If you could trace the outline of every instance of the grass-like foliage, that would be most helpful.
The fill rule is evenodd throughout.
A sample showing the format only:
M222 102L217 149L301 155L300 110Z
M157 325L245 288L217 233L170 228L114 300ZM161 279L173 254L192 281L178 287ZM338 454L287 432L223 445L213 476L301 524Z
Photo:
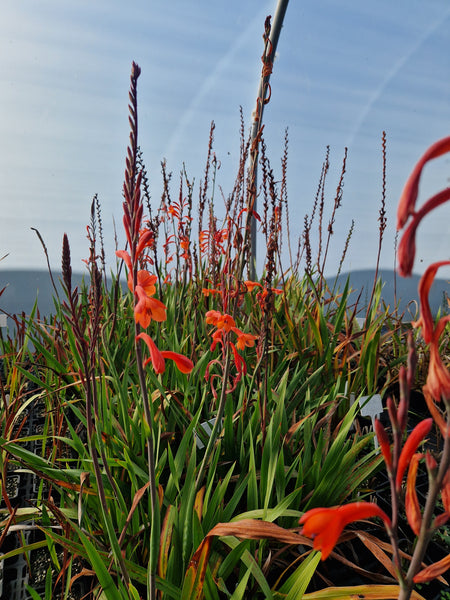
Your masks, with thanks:
M40 320L37 309L28 317L16 317L16 335L1 339L2 364L0 430L1 507L0 529L4 566L20 558L30 574L27 590L31 598L175 599L264 598L392 598L399 588L386 556L398 548L378 530L348 532L347 541L358 537L387 570L380 575L337 550L333 555L356 572L368 575L372 583L338 591L320 564L316 545L298 525L306 510L372 499L374 478L383 458L358 419L358 396L384 393L398 382L400 367L408 357L406 334L398 316L380 303L381 283L376 281L368 307L350 301L349 285L340 290L323 276L336 211L341 203L346 157L328 225L324 226L326 207L325 186L329 158L327 153L311 214L307 216L296 254L291 248L286 187L287 139L279 184L269 161L261 130L253 141L247 140L241 124L241 161L233 190L224 200L224 219L216 217L218 163L213 150L214 124L211 129L205 174L194 206L195 188L183 169L175 199L172 195L171 175L163 163L163 194L159 207L151 206L143 155L138 145L137 65L133 64L130 91L130 135L124 187L124 235L119 234L117 271L106 277L100 204L94 197L89 226L88 276L80 288L72 286L69 240L64 235L62 257L64 298L55 298L54 316ZM251 223L255 218L266 240L265 272L258 281L251 280ZM29 497L21 497L10 490L12 478L33 481ZM292 262L287 270L281 264L282 237L286 237ZM308 240L316 225L320 241L316 258ZM39 577L35 558L40 551L46 558ZM262 178L257 191L254 170L256 156ZM260 216L253 210L256 192L261 201ZM355 318L364 315L363 327Z

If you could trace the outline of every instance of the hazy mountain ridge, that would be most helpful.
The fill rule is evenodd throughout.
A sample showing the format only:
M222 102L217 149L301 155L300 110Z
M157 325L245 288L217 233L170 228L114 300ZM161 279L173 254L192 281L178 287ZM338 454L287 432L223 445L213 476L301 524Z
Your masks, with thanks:
M0 298L0 311L10 314L31 313L36 297L41 316L47 316L54 312L54 305L53 298L55 294L48 271L25 271L3 270L0 273L0 289L7 286ZM391 270L380 270L379 275L383 281L382 299L393 310L395 306L395 300L399 301L399 311L403 312L410 306L408 312L414 319L416 308L414 302L418 302L418 293L417 288L420 277L415 275L409 278L401 278ZM356 300L357 294L362 290L360 300L361 307L367 304L370 298L374 277L374 270L359 270L349 273L342 273L338 279L338 286L342 289L349 276L351 287L355 290L350 298ZM436 279L430 294L430 304L434 314L441 307L449 309L446 300L446 295L450 290L449 282L445 279ZM53 277L61 299L65 298L60 283L61 273L54 273ZM87 272L85 275L73 274L73 286L79 285L83 277L88 277ZM329 285L333 285L334 277L327 278Z

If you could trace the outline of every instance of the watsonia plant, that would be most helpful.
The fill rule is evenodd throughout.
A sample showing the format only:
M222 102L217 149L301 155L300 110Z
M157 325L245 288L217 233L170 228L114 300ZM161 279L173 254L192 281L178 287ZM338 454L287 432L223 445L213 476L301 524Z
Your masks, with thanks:
M317 505L331 506L356 499L381 459L369 447L372 435L349 434L359 405L349 406L349 391L373 392L383 371L377 367L383 344L381 329L386 315L378 315L376 294L363 332L355 327L356 306L349 306L349 286L341 292L328 288L323 273L326 250L319 252L316 266L303 278L293 266L288 276L281 267L282 236L287 217L286 184L287 140L282 165L282 185L279 191L271 169L261 131L257 132L260 146L262 217L247 210L256 183L247 169L251 147L241 122L241 159L235 185L226 201L223 224L214 213L216 181L219 165L212 148L212 126L204 181L200 187L198 240L193 237L193 186L183 170L176 202L170 195L170 174L163 168L162 206L151 214L146 173L138 146L137 85L140 69L133 63L130 93L130 143L127 154L123 204L126 245L116 253L127 268L125 293L117 276L106 282L102 255L98 203L94 201L89 230L89 282L78 289L72 286L69 241L63 237L64 303L55 300L55 316L47 322L38 319L20 320L17 339L2 342L6 376L1 395L13 398L2 414L1 454L3 482L12 466L30 469L42 481L37 497L18 509L9 501L7 488L2 484L1 531L4 540L18 525L26 530L38 524L42 536L33 543L24 538L3 560L46 547L50 557L48 585L53 593L69 598L77 581L86 580L86 594L110 599L147 597L217 599L223 594L232 597L294 598L303 595L320 559L310 549L314 543L296 530L302 511ZM245 274L249 217L260 218L267 249L264 278L254 282ZM31 380L37 387L34 396L46 403L44 430L30 437L42 444L39 454L26 448L31 439L19 426L31 398L24 385ZM345 161L326 241L328 249L334 216L341 200ZM319 214L322 228L325 195L322 177ZM158 240L164 252L158 261ZM306 550L298 556L298 544ZM144 217L144 199L149 210Z

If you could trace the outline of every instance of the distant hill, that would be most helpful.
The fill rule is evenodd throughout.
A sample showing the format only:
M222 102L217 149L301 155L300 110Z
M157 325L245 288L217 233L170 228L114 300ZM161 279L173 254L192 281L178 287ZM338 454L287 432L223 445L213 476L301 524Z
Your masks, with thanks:
M10 314L20 314L23 312L28 316L31 312L36 300L38 305L41 316L47 316L55 312L53 297L55 297L55 292L48 271L25 271L0 270L0 290L7 286L0 298L0 311ZM61 298L64 298L60 281L61 277L61 273L57 272L52 274L56 287ZM72 279L74 287L81 283L83 276L80 274L74 274Z
M400 314L406 311L413 319L417 310L419 301L418 288L420 277L416 275L406 278L401 277L392 270L380 270L378 275L381 279L383 284L382 293L382 301L393 310L397 303ZM350 277L350 285L355 290L353 297L361 291L361 306L367 305L370 299L374 278L374 270L358 270L341 274L338 279L338 285L342 289L348 277ZM446 279L440 279L436 278L430 292L430 306L434 315L440 309L450 313L450 308L447 302L447 296L450 292L450 282ZM332 278L327 280L331 284Z
M11 314L30 313L37 296L39 309L42 316L47 316L54 312L53 298L55 294L48 271L24 271L0 270L0 290L7 285L4 292L0 297L0 311ZM401 313L410 306L411 319L415 316L416 307L413 303L418 301L417 287L420 278L416 275L409 278L401 278L390 270L382 270L378 273L384 284L382 294L382 300L394 310L396 299ZM338 279L338 285L342 289L348 277L354 291L351 299L356 300L357 295L362 289L360 301L361 307L368 303L372 288L374 274L373 270L360 270L341 274ZM450 285L446 279L436 279L432 288L430 299L431 308L435 314L440 307L446 307L445 294L450 291ZM54 273L54 280L61 295L60 273ZM73 274L73 285L79 285L82 279L82 274ZM330 286L333 281L331 276L328 280Z

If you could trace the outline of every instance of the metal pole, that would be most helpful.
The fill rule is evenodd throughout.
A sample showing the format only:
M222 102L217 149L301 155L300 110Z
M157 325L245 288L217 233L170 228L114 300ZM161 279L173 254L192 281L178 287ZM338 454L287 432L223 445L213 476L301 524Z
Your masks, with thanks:
M258 134L261 130L264 105L269 100L265 98L269 87L269 82L271 70L266 74L263 66L263 70L260 81L257 98L258 98L251 131L251 148L255 148L251 166L253 181L254 197L251 209L256 211L258 146L259 146ZM273 22L270 30L269 39L270 43L266 45L264 53L262 58L265 66L266 64L265 59L267 58L273 62L284 18L289 0L278 0ZM252 280L256 280L256 219L252 217L251 222L250 253L250 276ZM270 52L270 57L265 53Z

